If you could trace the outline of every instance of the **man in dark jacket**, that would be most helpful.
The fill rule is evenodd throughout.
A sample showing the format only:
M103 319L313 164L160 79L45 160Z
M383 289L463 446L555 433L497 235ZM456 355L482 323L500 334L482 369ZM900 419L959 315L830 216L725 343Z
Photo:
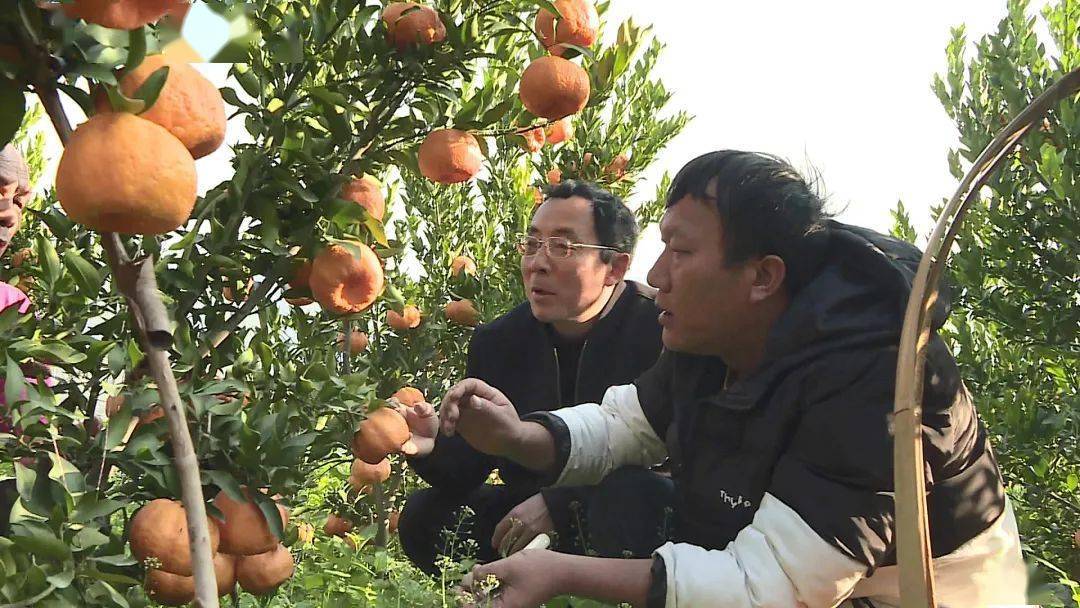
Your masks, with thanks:
M599 400L610 385L628 383L654 364L662 344L652 288L624 280L639 229L631 211L616 197L592 184L568 180L552 188L533 216L528 234L519 243L522 276L528 301L476 331L470 343L466 372L469 377L480 378L511 396L522 412L534 412ZM405 553L423 570L435 574L437 555L464 556L469 539L475 543L475 557L487 562L499 555L492 541L501 537L503 527L538 534L555 532L556 546L565 551L583 553L588 547L602 554L616 552L610 535L592 539L585 522L591 519L590 512L624 502L627 494L649 490L634 480L655 483L651 476L630 473L611 488L575 487L541 489L538 476L511 461L482 454L458 437L441 437L425 443L421 438L436 431L437 419L429 416L427 426L414 415L407 415L422 452L407 462L431 487L410 494L400 518L399 533ZM495 468L506 485L484 483ZM635 518L635 510L627 507L622 513ZM467 506L475 514L466 516L461 506Z
M665 351L655 366L631 384L610 388L601 402L519 416L507 396L477 380L462 381L448 393L441 406L442 430L545 475L554 486L594 484L625 465L646 465L670 457L672 480L667 492L676 515L674 541L661 544L648 559L609 560L530 549L473 570L474 581L493 575L501 581L497 604L503 608L530 608L565 593L642 606L738 608L899 605L893 494L893 439L891 429L899 335L920 252L903 241L826 219L821 201L791 166L771 156L724 150L693 159L673 180L661 229L665 248L648 276L656 288ZM973 607L1024 603L1026 581L1016 524L988 438L947 346L936 333L928 347L922 422L927 475L928 509L938 605ZM948 297L939 300L933 318L935 331L945 323Z

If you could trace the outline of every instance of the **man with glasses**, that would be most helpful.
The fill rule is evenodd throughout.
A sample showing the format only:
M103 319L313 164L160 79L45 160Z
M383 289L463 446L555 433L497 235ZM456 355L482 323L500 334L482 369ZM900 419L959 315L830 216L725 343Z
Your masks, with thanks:
M644 559L607 559L530 548L472 570L472 582L499 581L493 593L473 587L478 606L532 608L562 594L650 608L890 607L901 606L895 519L892 421L900 329L921 254L912 244L830 219L815 188L782 158L750 152L723 149L692 160L673 178L660 231L665 247L647 277L656 288L664 350L656 365L630 384L611 387L600 401L520 416L511 397L477 379L465 379L446 394L441 409L442 432L538 472L552 486L600 483L620 467L670 460L671 483L665 490L674 510L674 535ZM1026 575L1017 525L987 433L948 346L938 333L948 319L950 299L946 289L931 309L934 331L925 344L922 414L930 551L935 563L935 605L971 608L1025 604Z
M591 183L568 180L553 187L534 214L528 231L517 243L527 301L496 320L477 329L470 343L466 375L481 379L509 395L522 412L543 411L601 398L609 386L629 382L654 364L661 350L660 330L651 287L624 280L639 231L634 216L619 198ZM646 554L664 541L661 532L628 539L623 532L646 514L641 510L663 508L646 500L626 500L636 495L647 494L661 476L642 468L627 468L600 486L541 489L538 476L507 459L493 458L474 449L459 437L437 436L438 418L426 404L406 412L419 453L408 460L413 469L432 486L410 494L400 518L399 535L405 552L422 570L436 575L439 554L458 559L469 553L484 563L521 547L515 543L547 532L560 550L581 554L590 551L603 555ZM505 485L484 483L495 468ZM619 522L610 517L613 512L622 513Z

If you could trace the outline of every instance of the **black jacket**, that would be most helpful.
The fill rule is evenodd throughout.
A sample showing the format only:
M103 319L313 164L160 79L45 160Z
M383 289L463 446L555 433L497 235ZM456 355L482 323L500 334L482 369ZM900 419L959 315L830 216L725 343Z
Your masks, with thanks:
M611 309L587 332L577 368L574 398L564 403L561 398L559 371L550 327L534 318L527 301L490 323L477 328L470 342L466 372L467 376L481 379L504 393L521 415L589 402L599 402L608 387L631 382L655 363L661 349L661 330L653 297L655 289L627 280L624 291ZM504 484L522 500L541 491L540 477L510 461L481 454L466 443L460 436L446 437L439 435L431 455L408 460L414 471L432 486L451 495L463 497L485 481L493 469L498 468ZM545 490L545 499L557 527L569 520L568 503L580 496L574 488Z
M677 535L680 541L722 550L751 522L766 492L794 510L821 537L847 556L865 565L868 571L896 563L893 493L893 438L891 430L898 346L904 311L921 254L913 245L864 229L832 222L819 236L820 256L810 277L769 334L764 364L753 374L724 387L725 367L720 359L664 351L656 365L635 382L640 408L656 435L664 440L676 489ZM923 398L923 425L929 517L934 557L948 554L993 524L1005 507L1003 482L984 429L945 342L935 332L928 349ZM564 470L569 454L569 431L565 421L548 413L533 415L555 435L558 454L555 472ZM943 293L933 312L933 329L941 329L949 311L948 293Z

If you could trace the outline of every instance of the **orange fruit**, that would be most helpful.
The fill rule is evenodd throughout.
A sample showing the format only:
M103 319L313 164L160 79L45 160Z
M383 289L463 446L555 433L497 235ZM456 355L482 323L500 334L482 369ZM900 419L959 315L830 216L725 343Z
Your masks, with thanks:
M113 416L121 409L125 401L124 395L117 395L115 396L110 396L106 399L105 408L106 416L111 418Z
M376 464L370 464L360 459L354 460L350 470L349 483L353 488L358 490L362 487L376 483L381 483L389 479L391 472L391 465L389 460L385 458Z
M558 168L553 168L547 172L546 177L547 181L549 185L556 185L562 181L562 171Z
M236 556L231 555L219 552L214 557L213 561L219 598L230 594L234 591L236 583Z
M449 302L445 307L445 312L448 319L457 324L468 326L474 326L478 324L479 314L475 308L471 300L465 299Z
M313 296L325 310L341 314L359 313L371 306L384 290L385 282L383 267L376 253L364 243L354 242L351 247L335 244L324 249L316 257L313 263L309 281Z
M278 544L270 550L254 555L238 557L236 569L237 579L240 585L244 590L257 596L269 594L291 577L294 571L294 561L289 551L283 544Z
M473 178L482 168L483 156L478 142L474 136L467 132L454 129L439 129L428 134L418 150L418 161L421 174L433 181L444 184L460 183Z
M309 260L305 260L294 267L292 273L288 281L289 286L294 289L301 289L305 291L310 291L309 281L310 277L312 264ZM301 297L296 298L285 298L290 305L297 306L304 306L314 302L313 298Z
M139 415L139 425L149 424L157 420L165 417L165 412L163 406L157 405L152 407L149 411Z
M456 277L463 273L470 275L475 275L477 268L475 263L469 256L459 255L452 261L451 268L451 274Z
M12 266L16 268L20 267L28 260L32 259L34 256L33 250L29 248L22 248L13 254L11 262Z
M410 440L411 434L403 416L392 408L382 407L367 414L366 418L360 422L351 442L353 454L358 458L369 464L378 464L391 454L402 452L407 453L415 453L415 449Z
M61 5L57 3L55 6L62 9L70 18L80 18L90 23L101 25L108 28L128 30L135 29L157 21L167 13L184 4L184 0L74 0L73 2Z
M392 397L404 405L411 407L427 401L424 395L420 390L410 386L407 386L400 389L393 394Z
M400 517L400 512L396 511L389 512L388 523L388 529L389 533L393 534L397 532L399 519Z
M404 49L411 44L432 45L446 39L446 28L435 9L412 2L391 2L383 11L382 18L386 25L388 32L388 39L400 50ZM408 14L402 14L409 10Z
M141 507L131 522L129 530L129 543L133 555L140 561L155 557L160 563L160 569L169 573L184 576L193 575L190 553L190 548L185 507L178 501L163 499L156 499ZM220 535L218 527L212 518L208 518L211 548L215 552L219 549Z
M589 77L586 71L575 63L557 56L545 56L532 61L522 74L519 87L519 97L527 110L537 116L552 120L560 119L580 111L586 106L591 92Z
M144 588L148 597L161 604L168 606L183 606L193 601L195 594L194 578L190 576L184 576L173 574L157 569L152 569L147 571Z
M348 345L348 351L350 355L354 355L358 354L366 349L369 343L368 337L366 333L358 331L352 331L350 337ZM345 344L344 335L339 333L338 338L338 343L342 345L342 349L345 350Z
M586 48L594 44L597 40L600 24L597 10L590 0L554 0L553 4L561 16L556 27L555 24L556 15L543 8L539 10L534 23L534 29L542 40L544 47L554 55L560 56L567 50L562 44L571 44Z
M353 530L354 524L347 519L336 514L331 514L327 519L323 529L326 534L330 536L341 536Z
M219 491L213 502L226 518L218 523L221 540L219 548L222 552L240 556L257 554L272 550L279 540L271 530L260 508L251 498L251 490L245 487L243 491L248 500L242 502L234 500L223 491ZM283 528L288 523L288 509L279 504L277 505Z
M545 131L546 143L554 145L571 139L573 134L573 125L570 117L565 117L554 123L548 126Z
M225 140L226 116L223 98L215 85L201 74L187 62L173 56L157 54L146 57L144 61L134 69L126 72L120 79L120 89L127 97L133 97L138 88L158 69L168 66L169 72L166 82L154 104L139 116L162 126L183 143L196 160L206 156L218 149Z
M421 314L418 308L412 305L406 305L401 314L391 309L387 311L387 323L394 329L398 331L403 331L417 327L421 321Z
M534 187L532 191L533 198L534 202L534 206L538 206L542 204L544 200L544 196L542 191L538 188Z
M126 113L120 112L94 115L74 131L63 153L57 170L56 189L61 206L72 220L97 231L149 235L169 232L183 225L190 216L197 196L197 186L194 160L184 145L164 128L148 120Z
M365 175L359 178L355 178L346 183L341 190L340 198L352 201L363 207L372 217L381 222L385 214L385 199L381 189L381 185L373 176Z
M624 177L629 160L627 156L620 153L606 166L603 169L603 173L611 177L616 181Z
M232 285L227 285L223 287L222 292L223 298L227 301L232 302L236 302L238 298L236 296L233 291ZM246 285L243 291L243 296L242 300L246 301L251 292L254 283L253 278L249 277L246 283Z
M546 139L544 128L537 127L520 133L521 137L524 139L525 147L529 152L535 153L542 149Z

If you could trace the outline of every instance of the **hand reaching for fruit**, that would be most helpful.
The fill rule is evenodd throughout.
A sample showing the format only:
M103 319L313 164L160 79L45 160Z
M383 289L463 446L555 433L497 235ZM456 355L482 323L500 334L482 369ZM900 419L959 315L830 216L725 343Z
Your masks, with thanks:
M411 405L405 405L397 399L392 397L388 402L406 419L411 436L411 441L416 447L416 452L413 457L422 458L432 453L439 428L439 418L433 406L424 401Z

